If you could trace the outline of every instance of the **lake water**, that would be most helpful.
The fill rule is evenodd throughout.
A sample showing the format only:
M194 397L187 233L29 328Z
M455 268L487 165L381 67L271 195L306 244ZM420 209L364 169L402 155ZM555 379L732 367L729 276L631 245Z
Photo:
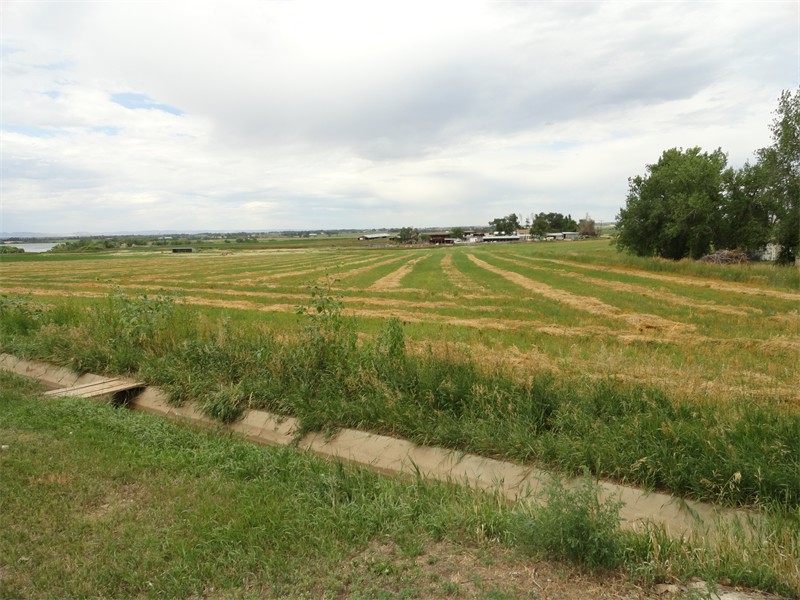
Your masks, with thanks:
M23 250L27 253L39 253L46 252L58 244L52 243L14 243L12 244L6 244L4 245L13 246L19 248Z

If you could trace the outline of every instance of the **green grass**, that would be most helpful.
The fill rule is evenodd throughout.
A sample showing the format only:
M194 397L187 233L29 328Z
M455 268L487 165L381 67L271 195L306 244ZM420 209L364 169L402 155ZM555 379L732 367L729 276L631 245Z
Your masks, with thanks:
M796 448L784 437L795 433L800 378L794 364L800 336L796 299L781 288L780 278L758 283L759 296L745 293L757 286L713 289L728 282L726 267L702 265L704 286L647 278L664 272L682 276L695 267L661 261L631 261L601 241L401 250L328 249L322 245L254 254L180 256L119 254L119 260L89 256L67 263L49 260L7 265L0 273L0 284L13 293L0 302L0 345L6 351L56 362L79 370L136 375L166 387L177 401L196 399L219 417L235 418L242 406L252 405L299 416L308 428L362 427L487 454L540 463L575 473L588 466L595 474L729 503L798 502L789 490L797 484L796 461L780 458ZM308 288L328 274L331 295L343 299L347 336L314 336L294 307L308 300ZM400 360L386 361L377 342L394 314L400 318L406 348ZM546 287L547 298L471 261L472 257ZM370 291L374 282L419 258L396 289ZM559 419L543 425L526 421L539 404L552 405ZM628 402L637 397L638 408L622 419L596 407ZM709 442L697 449L692 419L714 433ZM727 486L743 460L751 473L740 489ZM736 428L753 420L751 441L740 435L728 453ZM743 309L741 316L707 309L706 303ZM774 430L761 412L781 417L785 432ZM634 285L650 294L612 289L600 283ZM669 319L666 328L638 324L654 316ZM592 435L603 442L599 451L587 446ZM631 435L641 436L641 447L627 442ZM663 444L674 446L674 456L663 453ZM753 447L760 448L751 460L743 457ZM674 303L657 295L664 292L677 299ZM319 406L308 397L325 398Z
M535 253L540 256L571 260L589 264L613 265L659 273L705 278L719 279L728 281L780 287L792 291L800 291L800 272L797 268L780 266L769 263L753 263L742 265L718 265L703 263L687 259L677 261L635 256L617 251L609 239L601 239L566 243L535 243Z
M656 528L637 533L620 531L614 501L599 503L592 482L572 493L556 485L547 492L547 509L527 505L509 506L498 498L454 485L383 477L366 470L320 460L290 448L261 448L220 433L183 429L162 419L80 399L43 399L31 382L0 372L0 494L3 509L0 513L0 598L104 597L193 598L206 596L241 598L286 597L432 597L472 589L475 597L523 598L530 588L515 586L511 572L526 568L523 556L559 558L588 571L616 570L636 586L698 577L793 595L800 591L796 571L800 535L797 521L782 517L751 541L746 553L735 533L715 547L672 541ZM479 564L492 567L491 576L477 575L456 585L446 575L448 561L461 561L466 554L481 557Z
M247 597L311 595L316 597L349 585L336 576L354 555L373 540L392 539L410 550L437 538L474 543L474 531L483 530L495 537L506 531L507 511L492 498L441 484L383 478L369 472L315 459L292 449L263 449L223 436L182 429L160 419L79 400L39 401L31 388L2 375L0 435L7 448L2 454L0 537L2 541L0 597L196 597L204 595Z
M800 416L732 397L722 411L718 405L677 400L658 387L621 383L608 378L564 378L544 369L523 378L501 363L487 368L457 347L409 352L403 325L397 320L388 320L373 339L359 342L354 322L341 314L342 306L325 288L317 288L299 330L273 329L266 323L199 320L191 308L161 297L136 298L117 292L86 312L65 306L53 309L8 298L0 308L3 348L24 356L36 356L83 371L133 375L163 387L174 402L197 401L210 414L224 421L236 420L247 406L298 417L305 430L353 427L405 437L418 442L535 463L572 474L588 469L592 474L704 500L734 505L777 503L793 511L800 505Z

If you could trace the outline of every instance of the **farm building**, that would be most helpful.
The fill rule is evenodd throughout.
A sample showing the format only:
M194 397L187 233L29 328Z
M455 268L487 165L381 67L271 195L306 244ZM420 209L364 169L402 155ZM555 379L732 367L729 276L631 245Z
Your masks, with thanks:
M429 239L429 243L434 245L447 244L454 244L463 241L458 238L452 237L448 234L430 234Z
M576 232L552 232L550 233L546 233L544 236L546 240L572 240L580 238L580 234Z
M195 248L191 247L174 247L176 248L172 248L172 253L193 253L198 251Z
M482 241L486 243L511 242L517 242L521 239L519 235L513 234L515 235L487 235L483 236Z
M375 234L365 234L358 237L358 241L368 241L378 239L384 239L389 238L389 233L377 233Z

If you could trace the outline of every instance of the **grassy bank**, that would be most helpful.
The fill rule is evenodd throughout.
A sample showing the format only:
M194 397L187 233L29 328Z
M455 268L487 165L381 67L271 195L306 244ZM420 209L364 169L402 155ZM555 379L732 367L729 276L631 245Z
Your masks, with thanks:
M494 598L529 597L532 580L518 581L519 572L531 568L554 585L586 584L579 571L536 561L547 555L570 562L581 571L602 572L615 597L638 586L693 577L756 587L790 595L800 592L797 570L798 535L777 524L742 553L740 538L713 548L670 541L658 530L627 534L619 531L614 502L598 505L592 483L575 493L552 488L547 509L507 505L490 496L446 484L384 478L367 471L318 460L289 448L265 449L217 434L183 429L157 418L78 399L42 399L30 383L0 372L0 496L4 504L0 516L0 598L103 597L368 597L405 598L443 596Z
M49 306L6 297L0 311L3 350L20 355L45 359L83 371L133 375L165 388L173 402L198 401L205 412L223 421L236 420L247 407L298 417L306 431L349 426L402 437L418 442L533 463L569 474L588 472L593 475L726 505L775 506L794 512L800 507L800 414L731 398L724 406L676 400L657 387L628 384L610 379L566 378L545 370L523 375L502 364L486 365L453 348L410 350L401 323L390 319L376 336L360 340L352 320L343 316L341 303L324 288L316 288L303 310L303 327L277 331L255 325L244 329L204 320L192 308L162 297L133 297L117 292L89 309L65 302Z

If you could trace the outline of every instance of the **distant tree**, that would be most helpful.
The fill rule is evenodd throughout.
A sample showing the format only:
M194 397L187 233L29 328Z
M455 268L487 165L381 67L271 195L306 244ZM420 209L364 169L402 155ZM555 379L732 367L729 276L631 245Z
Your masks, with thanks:
M546 213L542 212L535 215L531 225L530 234L541 237L550 232L554 232L577 231L578 225L570 215L564 216L563 214L554 212Z
M675 148L665 151L656 164L646 166L647 174L629 179L629 190L625 208L620 210L616 226L618 232L616 246L641 256L659 256L672 259L680 259L686 257L699 258L709 252L720 217L722 174L727 162L727 156L719 149L709 154L696 147L684 151Z
M0 245L0 254L6 254L25 253L24 249L23 249L8 245Z
M461 227L456 227L451 230L450 235L452 237L458 239L463 239L464 235L464 229Z
M399 230L397 237L398 241L407 244L412 243L418 241L419 237L419 231L415 228L408 227L404 227Z
M515 234L520 227L518 216L513 213L505 217L497 218L489 222L489 224L495 232L504 235L508 235Z
M556 231L570 232L577 231L578 224L571 216L571 214L565 217L559 213L555 213L560 217L560 222L557 218L556 223L559 223L556 227Z
M550 231L549 223L545 213L538 213L534 218L531 224L530 230L530 234L536 236L541 237Z
M756 164L747 163L739 170L725 168L727 156L719 149L710 154L700 152L699 148L665 150L657 164L645 167L649 174L629 179L629 191L626 206L617 217L617 247L641 255L655 255L676 259L686 256L698 258L709 251L712 246L716 249L741 249L753 255L771 240L779 245L779 261L795 262L800 249L800 87L793 92L782 91L771 127L772 145L756 151Z
M595 221L588 216L579 222L577 227L577 231L581 236L592 237L597 237L599 233L595 225Z

